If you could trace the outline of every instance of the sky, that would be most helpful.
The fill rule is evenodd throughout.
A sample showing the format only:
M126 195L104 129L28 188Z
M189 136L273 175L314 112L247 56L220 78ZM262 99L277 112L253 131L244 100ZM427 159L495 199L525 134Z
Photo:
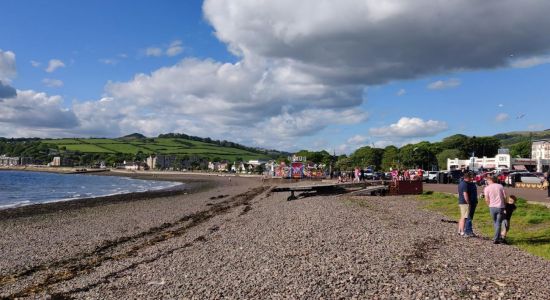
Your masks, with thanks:
M501 132L550 129L550 93L550 2L542 0L449 0L445 1L369 0L277 0L135 1L3 0L0 7L0 137L117 137L136 132L155 137L161 133L176 132L237 142L247 145L289 151L304 149L348 153L364 145L380 147L425 141L436 141L457 133L476 136L493 135Z

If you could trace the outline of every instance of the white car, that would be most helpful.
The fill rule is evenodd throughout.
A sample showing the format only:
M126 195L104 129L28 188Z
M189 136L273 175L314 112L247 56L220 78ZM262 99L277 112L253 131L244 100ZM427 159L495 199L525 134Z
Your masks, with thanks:
M425 176L427 182L431 182L436 183L438 181L438 177L440 172L438 171L428 171L427 173L426 171L427 177L427 179Z
M542 183L542 180L536 175L532 173L522 173L520 178L521 182L526 183L538 184Z

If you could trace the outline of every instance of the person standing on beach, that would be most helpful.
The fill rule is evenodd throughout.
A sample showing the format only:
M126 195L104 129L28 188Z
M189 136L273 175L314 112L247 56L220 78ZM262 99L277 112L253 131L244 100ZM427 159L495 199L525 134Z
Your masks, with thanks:
M464 233L467 237L475 236L473 230L473 221L474 215L478 202L478 196L476 183L471 180L472 179L470 174L470 178L467 183L468 199L468 203L469 207L468 212L468 217L466 221Z
M469 213L469 206L470 196L468 192L468 184L470 180L470 173L464 173L463 180L459 183L458 188L458 201L460 212L460 218L458 222L458 234L464 237L465 233L465 223L468 217Z
M501 230L505 205L506 194L502 185L497 183L497 179L492 176L487 176L488 186L484 190L485 200L489 207L492 220L493 220L494 230L494 235L493 242L496 244L502 243Z

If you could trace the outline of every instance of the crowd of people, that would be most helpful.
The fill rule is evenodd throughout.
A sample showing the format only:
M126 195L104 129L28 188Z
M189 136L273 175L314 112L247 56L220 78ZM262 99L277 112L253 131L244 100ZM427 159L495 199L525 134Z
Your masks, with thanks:
M489 175L486 179L486 184L483 189L482 196L489 207L489 212L493 222L494 230L493 241L495 244L506 243L506 237L510 229L511 216L516 209L516 196L513 195L507 196L503 186L498 183L498 178ZM478 194L477 187L470 173L465 173L458 186L458 201L460 212L460 218L458 224L458 234L465 237L475 236L473 229L473 221L478 201Z

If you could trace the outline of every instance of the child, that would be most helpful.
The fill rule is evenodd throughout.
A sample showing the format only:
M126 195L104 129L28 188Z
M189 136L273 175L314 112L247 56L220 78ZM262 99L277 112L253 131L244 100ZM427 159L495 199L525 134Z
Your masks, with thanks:
M505 204L504 214L503 219L503 224L502 222L503 227L501 233L502 240L503 239L505 239L510 227L510 222L512 214L516 208L516 207L515 203L517 199L515 195L510 195L507 200Z

